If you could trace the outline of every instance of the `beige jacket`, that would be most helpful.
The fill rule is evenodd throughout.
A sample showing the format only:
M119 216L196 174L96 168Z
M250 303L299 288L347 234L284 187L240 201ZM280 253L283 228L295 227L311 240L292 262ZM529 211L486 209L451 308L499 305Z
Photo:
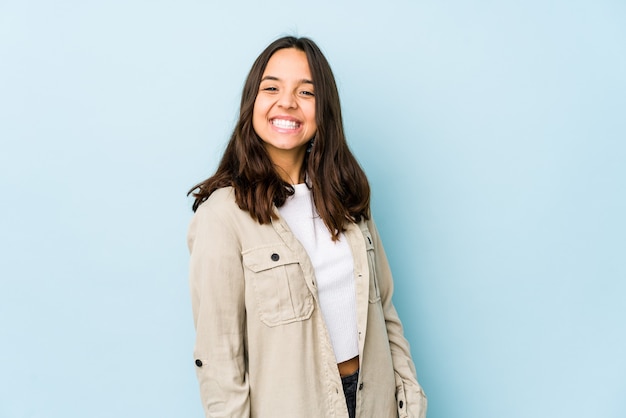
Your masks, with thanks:
M314 271L308 255L282 218L262 226L236 205L232 188L216 190L198 209L191 222L188 235L190 254L190 281L194 321L197 335L194 352L197 376L206 417L241 418L343 418L348 416L342 385L330 341L319 306ZM424 418L426 414L426 397L416 379L415 369L399 318L392 303L392 277L382 245L372 221L348 225L345 234L354 257L359 347L361 365L357 396L357 418Z

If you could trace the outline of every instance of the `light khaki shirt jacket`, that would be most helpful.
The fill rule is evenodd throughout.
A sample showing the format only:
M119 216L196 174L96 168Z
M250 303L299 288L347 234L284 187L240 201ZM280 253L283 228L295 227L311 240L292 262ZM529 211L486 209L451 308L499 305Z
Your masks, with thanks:
M313 266L305 250L282 218L262 226L236 205L232 188L216 190L198 209L191 220L188 236L190 254L190 281L196 336L194 355L201 396L206 417L243 418L348 418L346 403L332 347L319 304ZM403 336L402 326L392 302L392 277L380 239L372 220L349 225L345 234L354 258L359 354L361 363L357 395L357 418L425 418L427 400L417 379L407 340Z

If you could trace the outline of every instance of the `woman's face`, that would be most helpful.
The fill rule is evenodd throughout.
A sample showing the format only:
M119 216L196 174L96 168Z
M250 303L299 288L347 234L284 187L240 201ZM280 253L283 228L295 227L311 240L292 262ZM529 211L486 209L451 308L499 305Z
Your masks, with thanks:
M278 50L273 54L268 63L262 76L253 111L253 127L258 136L263 140L266 149L273 162L283 161L287 158L304 158L308 141L315 135L317 128L315 117L315 92L308 62L305 52L292 48Z

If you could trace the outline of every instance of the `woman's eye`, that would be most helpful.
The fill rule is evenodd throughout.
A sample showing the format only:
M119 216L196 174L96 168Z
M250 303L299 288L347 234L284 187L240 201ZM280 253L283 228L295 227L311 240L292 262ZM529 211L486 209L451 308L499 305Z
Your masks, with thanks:
M315 94L311 91L302 91L301 94L308 96L315 96Z
M268 87L265 87L261 90L273 92L279 90L275 87L271 87L272 86Z

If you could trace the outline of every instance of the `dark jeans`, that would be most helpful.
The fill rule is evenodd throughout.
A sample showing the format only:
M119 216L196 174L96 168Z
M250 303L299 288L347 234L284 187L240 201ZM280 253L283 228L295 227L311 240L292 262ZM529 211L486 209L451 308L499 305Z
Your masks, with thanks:
M349 418L355 418L356 404L356 397L358 382L358 378L359 374L358 369L354 374L340 378L342 379L343 388L346 400L348 412L349 412Z

